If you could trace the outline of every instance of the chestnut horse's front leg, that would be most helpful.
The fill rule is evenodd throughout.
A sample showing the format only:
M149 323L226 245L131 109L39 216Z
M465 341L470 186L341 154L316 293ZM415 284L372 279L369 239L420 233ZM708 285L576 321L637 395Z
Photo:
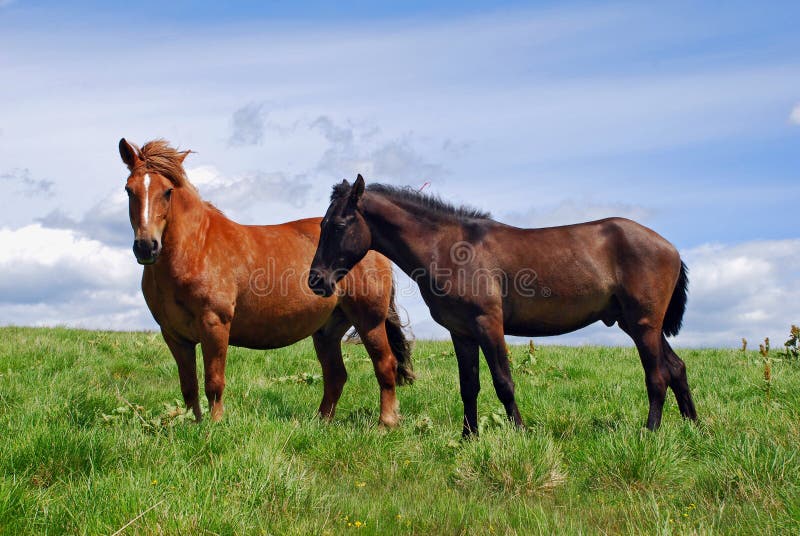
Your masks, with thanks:
M207 397L213 421L220 421L224 411L222 399L225 385L225 368L230 329L230 322L223 322L216 313L206 313L203 317L203 331L201 335L201 346L203 354L205 386L205 393Z
M162 335L174 358L177 364L182 394L186 407L192 409L196 420L199 422L202 418L202 414L199 401L198 384L196 369L196 344L183 342L178 340L162 330Z

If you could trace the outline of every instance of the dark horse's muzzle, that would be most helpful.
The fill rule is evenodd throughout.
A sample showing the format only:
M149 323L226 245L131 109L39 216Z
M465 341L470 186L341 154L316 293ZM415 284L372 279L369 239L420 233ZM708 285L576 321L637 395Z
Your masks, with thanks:
M317 296L328 297L333 294L333 285L329 278L324 276L322 272L313 268L309 273L308 284L311 289Z
M144 265L154 264L161 250L161 246L158 240L151 239L135 239L133 246L133 251L138 263Z

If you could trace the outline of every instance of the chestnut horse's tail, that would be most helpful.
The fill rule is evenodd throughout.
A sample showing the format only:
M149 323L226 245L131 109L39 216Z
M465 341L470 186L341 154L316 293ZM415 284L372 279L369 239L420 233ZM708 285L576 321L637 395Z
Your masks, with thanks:
M680 274L671 299L666 312L663 324L663 333L667 336L673 336L678 334L681 328L687 302L688 280L688 269L682 260L681 265Z
M412 350L412 342L406 338L404 327L398 314L395 301L395 283L393 280L388 314L385 323L385 327L389 343L398 365L397 384L399 385L412 384L415 379L415 375L413 371L411 352Z

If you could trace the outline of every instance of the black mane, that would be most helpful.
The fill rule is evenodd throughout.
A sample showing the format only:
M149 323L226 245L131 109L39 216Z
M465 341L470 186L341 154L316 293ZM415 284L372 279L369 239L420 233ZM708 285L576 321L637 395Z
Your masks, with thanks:
M491 213L467 206L456 206L442 199L438 196L422 193L409 187L399 187L376 183L372 183L366 186L366 192L379 194L410 207L420 209L429 215L445 216L460 219L491 219ZM339 199L344 196L349 194L351 186L344 182L334 186L331 196L331 201Z

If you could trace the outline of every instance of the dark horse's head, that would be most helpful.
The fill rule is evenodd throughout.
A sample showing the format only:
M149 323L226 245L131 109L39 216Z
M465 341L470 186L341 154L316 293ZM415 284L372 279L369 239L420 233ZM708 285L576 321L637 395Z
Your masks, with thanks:
M173 190L186 184L182 163L190 151L178 151L172 148L163 140L158 140L147 143L140 149L122 138L119 143L120 156L130 171L125 188L129 201L129 215L134 234L133 251L138 262L143 265L149 265L155 263L161 251L162 239L170 209Z
M321 232L319 244L311 266L308 283L310 288L317 294L326 297L333 294L335 285L367 254L371 245L371 233L359 206L365 187L364 178L359 174L352 187L346 180L335 187L331 199L331 203L321 223Z

